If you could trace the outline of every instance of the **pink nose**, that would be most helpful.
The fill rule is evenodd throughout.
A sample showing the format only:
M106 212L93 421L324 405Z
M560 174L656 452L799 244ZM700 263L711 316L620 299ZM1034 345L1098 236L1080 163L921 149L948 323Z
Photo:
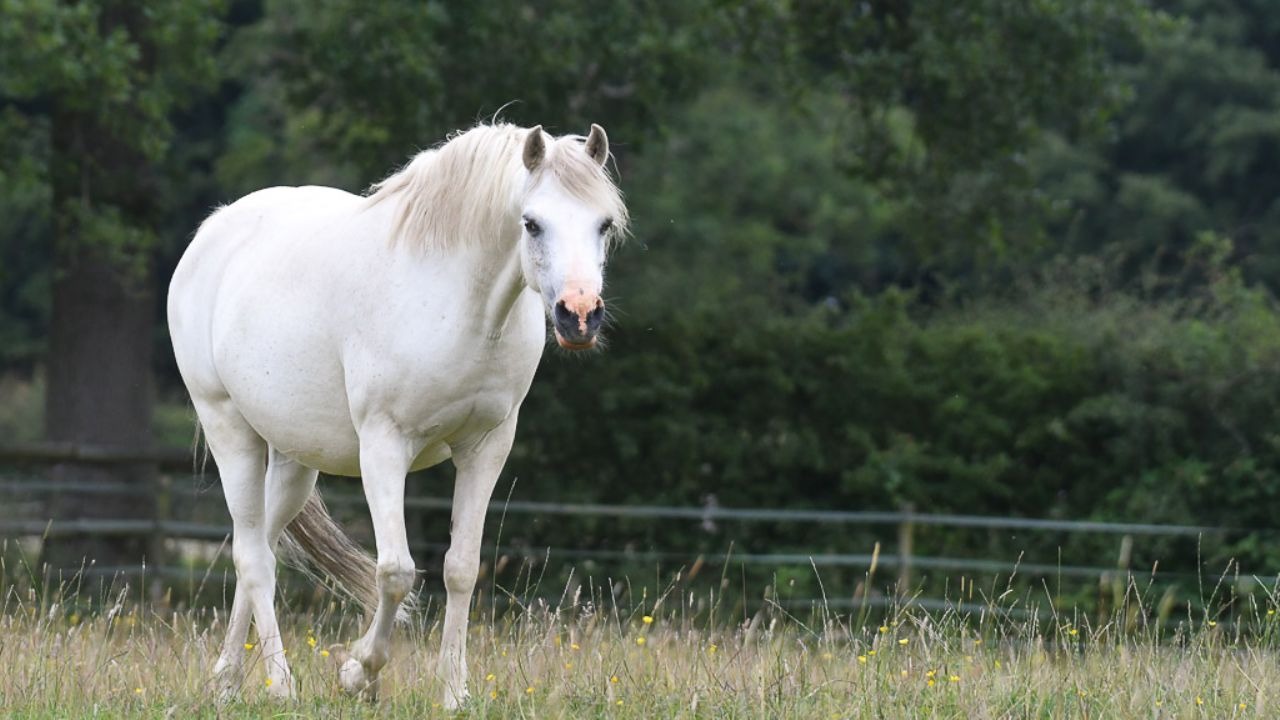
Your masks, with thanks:
M564 293L553 308L553 323L559 345L569 349L586 349L595 345L604 314L604 302L597 294L579 291Z

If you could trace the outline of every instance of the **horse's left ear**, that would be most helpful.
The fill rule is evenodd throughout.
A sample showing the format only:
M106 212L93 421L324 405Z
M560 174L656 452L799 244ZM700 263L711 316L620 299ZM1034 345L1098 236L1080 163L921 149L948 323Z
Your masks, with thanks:
M603 128L597 124L592 124L585 145L585 152L598 163L603 166L608 159L609 153L608 138Z

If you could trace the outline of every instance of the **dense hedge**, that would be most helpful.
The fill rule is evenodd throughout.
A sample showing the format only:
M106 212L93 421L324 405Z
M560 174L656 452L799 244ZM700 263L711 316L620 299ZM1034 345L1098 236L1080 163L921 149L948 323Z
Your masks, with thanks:
M608 353L591 359L547 357L523 412L520 433L505 477L520 477L513 495L523 499L699 505L711 494L724 506L895 510L910 502L918 511L1215 525L1258 530L1277 525L1272 517L1280 487L1280 425L1272 408L1280 392L1280 315L1266 295L1225 274L1192 300L1158 301L1100 289L1074 268L1067 276L968 307L930 311L897 291L786 317L753 315L733 307L659 319L635 310L614 332ZM526 524L509 517L506 540L553 547L601 547L726 552L731 540L743 551L868 552L876 539L893 549L893 527L846 533L831 526L721 526L711 533L696 523L585 521ZM917 554L962 555L1092 565L1114 563L1116 539L930 529L917 538ZM1266 532L1248 532L1203 542L1204 566L1214 573L1231 556L1260 573L1280 559ZM1133 565L1194 572L1195 542L1138 538Z

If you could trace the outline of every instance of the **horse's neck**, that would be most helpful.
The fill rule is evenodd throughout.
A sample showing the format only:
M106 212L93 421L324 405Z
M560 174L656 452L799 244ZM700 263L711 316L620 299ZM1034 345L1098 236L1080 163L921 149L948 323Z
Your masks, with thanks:
M513 211L511 217L494 223L495 237L481 238L463 238L461 242L437 249L423 251L405 246L404 242L397 243L393 254L405 253L411 258L408 264L412 274L424 276L438 275L442 269L458 292L450 302L480 311L479 319L484 337L495 339L502 334L518 299L527 286L524 278L518 244L518 215Z
M477 263L477 272L474 277L491 279L491 282L476 283L477 300L483 302L484 311L483 328L484 336L496 340L506 328L517 300L526 288L519 251L516 244L494 243L501 252L496 252L484 262Z

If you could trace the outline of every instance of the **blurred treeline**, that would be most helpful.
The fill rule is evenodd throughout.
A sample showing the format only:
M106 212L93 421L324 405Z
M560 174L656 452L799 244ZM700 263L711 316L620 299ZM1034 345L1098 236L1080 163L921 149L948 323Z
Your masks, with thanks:
M607 353L582 359L548 351L525 407L502 487L525 499L723 506L916 510L1271 528L1280 492L1280 313L1273 298L1280 275L1280 16L1268 0L895 0L496 2L152 2L126 33L99 32L114 3L3 0L0 13L0 363L38 385L50 348L56 228L74 215L82 247L159 288L194 229L212 207L269 184L331 184L357 192L451 131L491 117L576 134L598 121L608 129L634 218L634 238L612 257L607 295L615 313ZM64 106L101 117L97 131L135 150L145 164L146 212L56 189L66 150L51 139ZM507 531L536 545L725 549L726 535L693 525L575 521ZM160 408L152 422L162 442L187 443L182 393L162 331L160 292L154 303L154 367ZM749 549L866 552L825 527L755 527L732 536ZM1262 570L1280 559L1258 533L1215 551ZM991 537L924 537L916 552L979 553ZM39 437L40 408L22 414L16 400L0 416L8 434ZM101 187L128 186L141 176L103 163L85 170Z

